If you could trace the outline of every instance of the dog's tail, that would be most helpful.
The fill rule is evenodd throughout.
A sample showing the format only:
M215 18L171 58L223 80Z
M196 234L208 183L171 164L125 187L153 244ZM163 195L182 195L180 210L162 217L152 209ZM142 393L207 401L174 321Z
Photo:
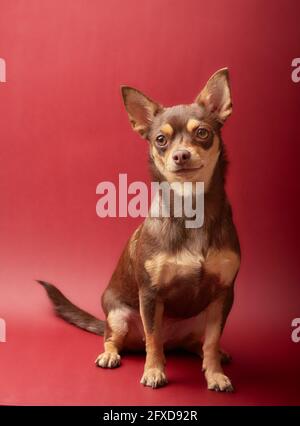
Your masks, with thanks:
M95 334L100 335L104 334L105 321L98 319L90 314L79 308L72 303L53 285L44 281L38 280L36 281L42 285L45 289L54 307L55 313L66 321L80 328Z

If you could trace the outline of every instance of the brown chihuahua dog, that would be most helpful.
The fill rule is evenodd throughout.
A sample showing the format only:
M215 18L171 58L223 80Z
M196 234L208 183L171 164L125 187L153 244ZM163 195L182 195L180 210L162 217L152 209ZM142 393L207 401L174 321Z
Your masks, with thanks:
M39 281L45 288L55 307L57 314L69 322L100 335L104 334L104 352L97 357L96 364L103 368L112 368L120 366L120 351L125 350L137 350L146 348L146 361L141 383L154 388L167 384L164 350L182 347L203 357L203 368L209 389L219 391L233 391L230 379L223 372L221 363L229 360L229 356L220 349L220 338L228 315L232 307L234 282L240 266L240 248L237 234L232 218L231 208L225 192L226 155L221 135L221 127L233 110L227 69L221 69L213 75L192 104L165 108L147 97L137 90L129 87L122 87L123 100L133 129L149 141L151 170L154 180L160 182L204 182L204 222L202 227L190 229L185 228L184 218L170 217L147 217L130 238L122 254L111 280L102 297L102 306L106 316L106 322L97 319L73 305L57 288L43 281Z

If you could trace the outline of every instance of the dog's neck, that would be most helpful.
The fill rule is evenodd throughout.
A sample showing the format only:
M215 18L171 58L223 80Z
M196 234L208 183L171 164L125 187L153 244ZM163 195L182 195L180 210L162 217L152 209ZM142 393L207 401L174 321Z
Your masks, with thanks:
M181 249L189 240L194 239L201 241L201 248L204 252L212 245L222 245L222 241L214 241L216 235L222 236L221 228L224 226L224 217L231 215L230 207L227 198L225 190L225 181L227 161L223 145L208 188L204 196L204 222L202 227L195 229L186 229L186 217L175 218L172 214L172 197L171 200L171 217L167 217L156 219L150 219L151 226L149 226L149 233L154 232L166 250L176 251ZM157 182L162 182L166 180L157 169L152 159L150 159L150 168L153 180ZM152 225L156 222L156 226Z

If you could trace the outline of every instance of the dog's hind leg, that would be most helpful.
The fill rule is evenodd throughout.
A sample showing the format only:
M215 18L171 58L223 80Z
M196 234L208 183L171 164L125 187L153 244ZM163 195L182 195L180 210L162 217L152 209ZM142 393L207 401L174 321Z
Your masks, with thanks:
M123 347L124 341L128 333L129 325L129 318L131 314L131 309L125 306L121 306L111 310L108 315L104 335L104 352L100 354L97 358L95 362L97 366L104 368L114 368L119 366L121 361L120 352Z
M221 356L221 364L227 365L231 363L232 359L232 356L228 353L222 349L220 349L219 352Z
M202 343L197 342L193 342L185 344L183 347L186 351L190 352L197 355L203 360L203 356ZM222 349L219 349L220 358L221 364L227 365L227 364L231 363L232 359L231 355Z

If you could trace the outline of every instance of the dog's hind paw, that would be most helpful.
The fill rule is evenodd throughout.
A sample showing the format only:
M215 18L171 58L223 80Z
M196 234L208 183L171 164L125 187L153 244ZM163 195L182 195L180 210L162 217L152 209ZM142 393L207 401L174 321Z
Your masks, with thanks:
M221 349L219 352L220 352L221 358L221 362L222 364L226 364L226 365L230 363L231 363L232 359L231 355L226 352L225 351Z
M100 354L95 361L96 365L103 368L115 368L119 366L121 362L121 358L119 354L112 352L105 352L101 354Z
M166 376L164 372L158 368L150 368L146 370L145 370L140 383L144 385L144 386L148 386L154 388L160 387L163 386L168 383Z

